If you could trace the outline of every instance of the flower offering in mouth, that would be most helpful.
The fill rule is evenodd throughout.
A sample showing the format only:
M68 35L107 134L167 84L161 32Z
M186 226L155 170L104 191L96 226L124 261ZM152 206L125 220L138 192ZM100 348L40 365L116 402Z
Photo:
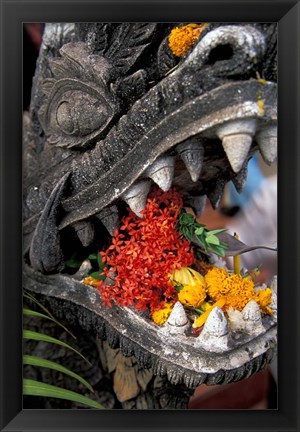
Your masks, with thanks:
M104 252L100 252L103 261L106 265L104 272L108 277L115 272L114 286L107 286L104 281L99 283L99 288L103 301L110 306L114 302L123 306L133 305L138 309L146 309L158 307L160 303L173 298L177 293L168 276L176 269L191 265L195 259L191 245L176 229L177 218L182 207L182 200L178 193L173 190L166 192L156 189L148 197L146 207L143 211L143 218L140 218L131 211L128 216L124 217L120 229L115 231L112 243Z
M151 319L158 325L163 325L168 319L176 302L179 302L186 311L194 329L204 325L211 311L217 306L225 312L233 310L240 311L251 301L255 300L262 315L273 313L269 306L271 302L272 292L269 288L256 287L250 272L234 271L229 271L224 260L224 267L217 267L209 263L208 251L223 256L227 245L219 240L218 236L223 230L208 230L191 216L184 213L182 197L173 189L166 192L156 188L149 194L141 219L130 208L120 226L114 233L111 244L105 250L100 252L103 268L99 280L89 277L84 282L98 288L104 304L110 307L114 305L132 306L140 310L148 310ZM201 240L197 245L192 240L194 236Z

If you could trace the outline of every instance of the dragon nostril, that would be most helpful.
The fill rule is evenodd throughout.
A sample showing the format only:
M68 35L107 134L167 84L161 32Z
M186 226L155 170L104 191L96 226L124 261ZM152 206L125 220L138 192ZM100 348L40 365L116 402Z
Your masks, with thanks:
M222 44L212 49L209 55L207 62L207 64L212 65L219 61L224 60L230 60L233 56L234 52L232 46L229 44Z

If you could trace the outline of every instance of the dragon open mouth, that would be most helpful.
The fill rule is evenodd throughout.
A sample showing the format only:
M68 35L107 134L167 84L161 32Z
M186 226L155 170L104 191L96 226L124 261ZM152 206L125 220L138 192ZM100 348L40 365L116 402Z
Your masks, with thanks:
M98 289L81 282L91 270L90 255L108 247L112 236L129 209L140 218L153 185L166 192L173 188L182 196L184 207L191 207L200 218L208 198L215 209L219 206L226 183L232 180L238 192L242 192L247 176L247 163L258 149L267 165L275 161L277 154L277 135L276 84L270 81L251 79L228 79L228 75L239 78L253 67L254 60L262 56L263 36L257 29L245 25L237 38L233 26L224 26L207 33L199 42L183 62L131 104L123 116L111 83L111 67L102 56L94 56L92 61L86 59L86 44L79 42L64 45L60 51L62 58L52 60L51 67L54 76L43 84L45 100L39 110L40 121L48 137L44 149L46 156L51 154L60 166L37 183L31 175L26 197L24 232L25 257L24 272L25 288L44 296L55 301L56 312L68 316L73 321L107 339L112 347L120 346L126 356L134 354L142 365L153 368L154 374L167 375L172 384L182 382L192 388L203 382L210 384L241 380L260 369L272 359L276 343L276 278L272 283L272 315L262 316L256 303L250 302L243 310L243 331L238 331L231 328L221 308L214 308L201 334L194 335L183 307L177 303L165 324L159 327L146 314L131 307L116 306L110 309L103 304ZM101 114L95 120L95 125L82 131L77 111L77 125L71 124L71 116L68 105L71 90L87 110L101 98ZM208 57L220 38L223 44L229 41L234 47L232 60L226 62L207 79ZM79 57L89 72L83 79L77 65ZM70 259L80 260L82 266L72 271L67 265Z

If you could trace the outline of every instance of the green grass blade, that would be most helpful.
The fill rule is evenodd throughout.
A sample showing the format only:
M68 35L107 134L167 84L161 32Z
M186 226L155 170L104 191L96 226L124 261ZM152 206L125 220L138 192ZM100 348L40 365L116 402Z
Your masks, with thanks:
M91 385L79 375L73 372L67 368L57 363L38 357L34 356L24 355L23 358L23 364L35 366L48 368L51 369L61 372L70 376L74 378L80 382L84 385L92 392L94 392L94 391Z
M90 362L79 352L74 348L68 344L59 340L59 339L54 338L45 334L25 329L24 331L23 329L23 338L26 339L49 342L50 343L54 343L65 347L75 352L76 353L86 361L90 364Z
M49 316L41 313L27 308L23 308L23 313L24 315L38 317L43 318L53 321L55 321Z
M54 317L47 308L43 305L33 296L29 293L27 292L23 292L23 296L36 304L54 321L58 326L62 327L65 331L71 335L71 337L75 339L76 341L76 337L72 334L73 333L69 330Z
M72 391L57 387L37 381L29 379L23 379L23 394L29 396L38 396L51 397L63 399L84 404L97 409L103 409L103 406L95 401L77 393Z

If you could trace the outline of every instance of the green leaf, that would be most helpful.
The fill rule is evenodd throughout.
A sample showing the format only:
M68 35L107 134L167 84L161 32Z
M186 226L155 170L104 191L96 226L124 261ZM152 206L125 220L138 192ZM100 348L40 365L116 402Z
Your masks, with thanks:
M82 377L63 366L59 364L39 357L27 355L23 355L23 363L24 365L28 365L48 368L51 369L64 373L76 379L89 389L91 392L95 392L94 391L91 385L85 380Z
M227 231L227 229L217 229L215 230L209 230L209 234L216 234L221 233Z
M103 409L103 406L97 402L84 396L72 391L61 388L51 385L29 379L23 379L23 394L29 396L36 396L51 397L63 399L72 401L84 404L97 409Z
M95 253L93 253L89 255L87 259L91 261L96 261L97 259L97 254Z
M33 316L42 318L47 319L53 321L53 319L51 317L41 313L27 308L23 308L23 314L29 316Z
M225 255L224 249L218 245L212 245L214 244L210 245L210 248L213 252L222 257L226 256Z
M214 245L219 245L220 243L220 241L218 237L214 235L212 235L209 233L206 237L206 242L210 244L209 245L213 244Z
M81 265L82 262L78 260L72 259L70 259L66 261L65 260L64 265L67 267L74 269L79 269Z
M23 292L23 296L29 300L33 302L39 306L44 312L46 312L50 319L54 322L59 326L65 330L72 338L76 340L76 337L72 334L73 333L69 330L54 317L47 308L43 305L33 296L29 293L27 292Z
M40 341L43 341L60 345L73 351L81 357L90 364L90 362L79 352L68 344L59 340L59 339L54 338L45 334L29 330L24 329L23 332L23 337L24 339L28 339Z
M107 277L104 275L100 275L98 271L95 272L91 271L93 272L89 273L89 277L90 276L98 280L103 280Z
M204 231L204 227L199 227L195 229L195 235L198 235L196 236L202 235Z

